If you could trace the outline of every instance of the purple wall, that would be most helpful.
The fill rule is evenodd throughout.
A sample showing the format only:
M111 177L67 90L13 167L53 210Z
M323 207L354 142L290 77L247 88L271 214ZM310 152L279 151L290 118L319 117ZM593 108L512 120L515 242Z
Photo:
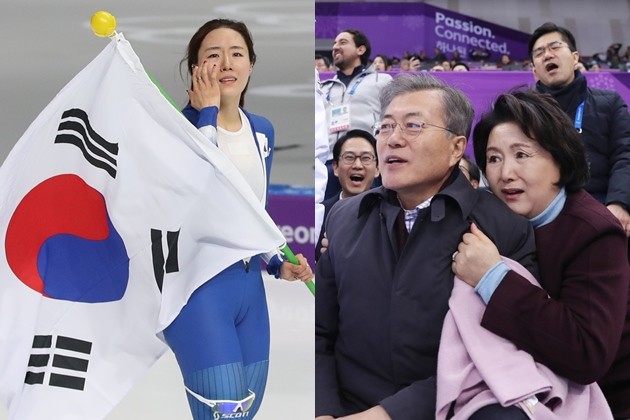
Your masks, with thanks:
M310 188L285 185L270 185L267 209L269 214L285 237L287 244L295 254L302 253L308 260L310 264L314 264L314 251L316 243L314 223L314 189Z
M502 54L506 53L516 60L527 59L527 48L528 34L423 3L315 3L316 24L315 29L316 39L334 39L342 30L352 28L364 31L372 46L372 57L378 54L400 57L405 50L414 53L425 50L428 57L432 57L436 46L450 57L450 53L457 49L463 58L468 59L468 53L476 47L485 48L492 52L490 59L498 62Z

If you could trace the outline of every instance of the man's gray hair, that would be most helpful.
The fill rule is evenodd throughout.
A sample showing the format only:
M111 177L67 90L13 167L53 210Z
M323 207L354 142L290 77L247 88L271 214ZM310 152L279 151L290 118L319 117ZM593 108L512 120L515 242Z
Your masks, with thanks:
M461 91L455 88L451 87L441 80L425 72L417 74L412 74L404 73L399 75L386 85L382 90L380 94L381 114L381 119L392 100L396 97L404 94L427 90L436 90L442 92L445 127L452 131L467 138L469 137L474 117L474 110L470 101L466 95Z

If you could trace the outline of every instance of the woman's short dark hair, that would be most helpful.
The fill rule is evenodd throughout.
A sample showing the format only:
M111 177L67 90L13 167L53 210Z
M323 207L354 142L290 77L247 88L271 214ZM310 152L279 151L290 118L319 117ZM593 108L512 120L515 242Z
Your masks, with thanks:
M253 43L253 38L248 28L243 22L229 19L213 19L202 25L192 37L189 42L185 56L180 64L187 63L187 73L191 76L193 65L197 65L198 53L205 38L208 34L214 30L221 28L226 28L231 29L239 33L244 40L247 47L249 60L252 66L256 63L256 56ZM240 97L239 105L242 107L244 104L244 98L249 82L248 82Z
M560 169L560 178L556 185L560 187L565 187L568 192L576 191L584 187L589 177L589 171L586 159L584 146L579 134L570 118L566 115L554 98L547 94L540 93L530 89L516 90L502 94L498 97L490 111L482 115L473 132L473 144L476 162L485 175L486 169L486 151L490 132L498 125L504 123L515 123L524 134L550 153L553 159L558 165Z

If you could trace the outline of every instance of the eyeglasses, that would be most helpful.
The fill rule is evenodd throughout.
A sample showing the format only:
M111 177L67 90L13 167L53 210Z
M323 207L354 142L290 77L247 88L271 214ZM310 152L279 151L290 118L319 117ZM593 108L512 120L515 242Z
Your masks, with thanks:
M360 155L357 155L351 152L346 152L341 155L341 160L344 164L349 165L353 165L356 161L357 157L363 165L370 165L375 162L376 158L373 154L367 152Z
M224 414L228 414L240 412L243 413L248 411L253 405L255 398L255 393L249 389L249 395L241 401L231 400L213 400L207 399L200 395L192 391L187 387L185 387L186 391L191 395L202 403L211 407L215 418L219 418Z
M402 124L396 122L392 123L389 122L377 124L374 127L375 136L380 139L384 140L389 138L394 133L395 127L398 126L403 136L407 139L414 139L422 132L426 125L444 130L456 135L458 134L448 128L420 121L409 121Z
M537 48L532 51L532 57L535 58L541 58L544 54L547 49L549 49L549 51L553 53L557 51L561 48L565 46L569 47L568 46L567 44L561 41L554 41L542 46Z

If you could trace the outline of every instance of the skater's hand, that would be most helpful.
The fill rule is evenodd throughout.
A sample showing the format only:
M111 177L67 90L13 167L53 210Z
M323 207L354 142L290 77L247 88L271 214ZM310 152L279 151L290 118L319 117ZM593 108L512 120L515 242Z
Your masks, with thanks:
M219 86L218 75L219 69L216 64L210 65L206 60L200 66L194 65L192 69L192 89L188 90L189 99L193 108L199 111L206 107L215 106L219 108L221 95Z
M280 268L280 278L291 281L297 280L306 281L313 280L314 274L305 257L301 254L297 254L296 257L299 261L299 265L293 264L287 261L283 262Z

